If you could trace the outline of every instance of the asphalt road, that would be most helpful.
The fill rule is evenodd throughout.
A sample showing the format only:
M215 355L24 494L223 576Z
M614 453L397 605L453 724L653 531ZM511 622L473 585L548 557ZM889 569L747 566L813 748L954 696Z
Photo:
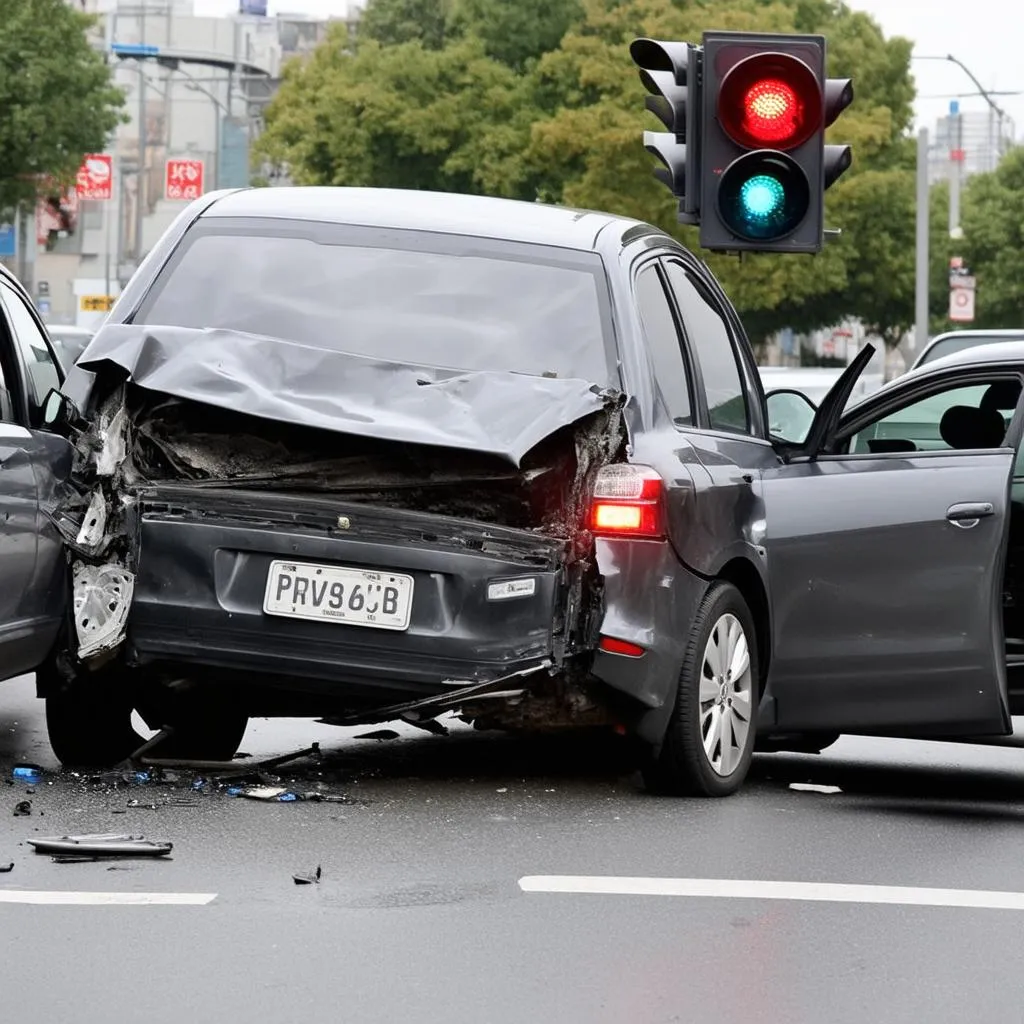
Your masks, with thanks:
M1014 1021L1024 1018L1020 941L1024 909L971 909L977 890L996 890L998 906L1023 905L1024 865L1024 750L845 738L822 756L761 755L742 794L721 801L678 801L648 797L612 748L602 744L530 742L465 731L441 739L403 728L399 740L354 739L368 729L343 731L303 721L253 722L242 748L256 757L321 742L324 760L285 775L292 788L343 794L349 803L264 803L191 788L191 775L172 785L115 786L58 773L28 678L0 687L0 778L9 779L14 762L33 760L49 770L34 793L0 783L0 865L14 861L12 873L0 875L0 1020L63 1020L73 1024L339 1021L352 1022L666 1022L763 1020L771 1024ZM57 864L24 845L31 836L127 830L176 844L169 861ZM521 878L573 875L572 880L525 882L526 887L626 887L621 878L688 880L642 884L701 892L697 895L613 895L523 891ZM193 905L102 905L127 893L194 894ZM754 885L736 890L722 880L833 883L836 890L794 886L785 900ZM321 883L298 887L291 876L320 864ZM839 786L839 794L792 791L792 782ZM31 816L13 816L14 805L31 800ZM957 891L922 895L920 887Z

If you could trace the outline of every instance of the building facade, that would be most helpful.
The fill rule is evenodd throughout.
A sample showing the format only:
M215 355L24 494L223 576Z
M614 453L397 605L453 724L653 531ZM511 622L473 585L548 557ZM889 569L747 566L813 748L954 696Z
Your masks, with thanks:
M68 0L73 6L99 16L93 44L109 55L117 83L125 91L127 123L121 125L105 150L112 158L113 175L110 199L78 201L72 193L40 206L35 225L22 226L18 256L5 259L36 296L41 313L51 322L98 326L106 307L195 191L168 179L187 171L189 182L203 191L251 183L250 146L261 128L264 109L277 90L283 66L289 59L307 54L325 37L330 22L301 15L282 14L274 17L245 13L220 18L195 16L192 0ZM344 19L355 26L362 0L339 3ZM238 11L261 8L241 0Z

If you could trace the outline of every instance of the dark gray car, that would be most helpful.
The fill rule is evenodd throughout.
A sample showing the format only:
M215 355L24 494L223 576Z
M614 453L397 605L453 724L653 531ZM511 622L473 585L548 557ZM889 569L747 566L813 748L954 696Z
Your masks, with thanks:
M54 749L64 761L116 761L140 741L128 724L134 706L152 727L173 727L160 752L225 758L235 751L249 715L317 714L341 722L430 719L454 709L481 727L534 728L611 725L644 741L648 783L662 790L722 795L740 786L755 745L818 750L842 731L961 735L1004 732L1008 725L1002 651L995 648L1009 480L1019 423L1007 437L974 437L970 410L901 434L892 417L921 394L961 386L959 367L905 379L840 422L840 412L872 350L865 350L815 414L800 395L774 395L771 418L794 433L770 438L765 399L741 321L707 268L660 230L611 215L474 197L355 189L270 189L210 194L189 207L160 242L70 375L59 420L80 439L72 490L54 514L72 553L74 620L63 649L40 676ZM978 372L980 385L1017 379L1003 366Z

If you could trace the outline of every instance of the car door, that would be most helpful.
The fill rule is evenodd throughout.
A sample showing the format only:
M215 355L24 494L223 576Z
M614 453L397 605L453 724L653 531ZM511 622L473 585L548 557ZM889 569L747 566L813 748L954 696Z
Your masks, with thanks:
M73 450L65 439L38 429L42 416L42 406L50 387L60 387L61 376L41 325L18 290L5 277L0 277L0 444L0 662L0 679L34 670L46 658L63 620L67 594L61 540L45 514L45 506L70 470Z
M912 381L870 399L839 420L844 380L822 404L807 454L765 472L766 546L773 612L773 650L769 681L780 729L917 736L1001 734L1009 730L1001 607L1011 474L1021 430L1021 414L994 422L980 413L991 388L1020 387L1022 376L1015 368L959 368Z

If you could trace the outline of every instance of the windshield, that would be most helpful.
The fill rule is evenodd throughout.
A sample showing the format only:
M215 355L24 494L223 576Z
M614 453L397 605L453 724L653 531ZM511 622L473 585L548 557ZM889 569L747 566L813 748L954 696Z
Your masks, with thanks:
M1016 335L1000 335L990 336L975 334L968 332L959 332L955 335L938 341L924 353L918 365L923 365L955 353L980 345L991 343L999 343L1024 339L1024 331Z
M280 338L347 353L455 369L508 371L581 378L605 385L614 384L609 372L607 325L610 320L602 266L596 254L534 246L526 247L474 239L429 240L430 252L421 233L391 231L385 237L388 244L340 244L306 236L242 233L195 233L162 271L135 322L195 328L222 328ZM409 235L408 249L395 242Z

